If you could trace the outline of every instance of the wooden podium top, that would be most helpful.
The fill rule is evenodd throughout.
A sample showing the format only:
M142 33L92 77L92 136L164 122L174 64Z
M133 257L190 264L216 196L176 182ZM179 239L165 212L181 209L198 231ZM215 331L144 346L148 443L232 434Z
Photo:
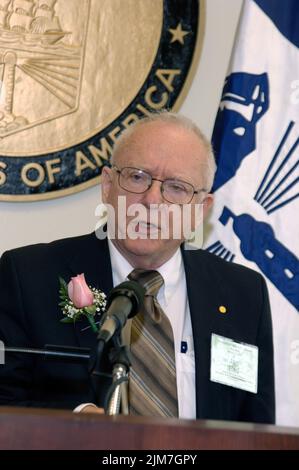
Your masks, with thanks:
M167 419L119 416L114 417L86 414L75 414L69 411L48 410L42 409L0 407L0 449L29 449L100 450L176 450L246 449L253 449L260 450L273 449L290 450L299 449L299 428L292 428L253 424L217 421Z

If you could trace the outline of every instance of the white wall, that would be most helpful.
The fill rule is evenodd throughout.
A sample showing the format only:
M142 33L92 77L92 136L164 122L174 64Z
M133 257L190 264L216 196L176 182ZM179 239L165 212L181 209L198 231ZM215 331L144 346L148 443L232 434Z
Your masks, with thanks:
M46 241L86 233L93 230L96 220L94 212L99 200L100 190L98 186L74 195L50 201L23 203L8 203L0 202L0 254L7 249L33 243ZM181 108L182 113L196 121L205 133L210 137L218 106L224 79L228 66L235 33L242 4L242 0L206 0L206 26L202 52L195 77L186 99Z

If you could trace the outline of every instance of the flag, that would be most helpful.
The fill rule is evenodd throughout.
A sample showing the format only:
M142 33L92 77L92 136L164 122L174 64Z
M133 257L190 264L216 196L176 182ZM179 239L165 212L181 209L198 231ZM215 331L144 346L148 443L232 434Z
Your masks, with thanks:
M299 11L297 0L245 0L236 37L229 73L226 79L215 123L212 140L218 166L214 183L215 203L210 222L212 227L205 243L205 248L230 262L238 262L262 273L267 282L272 312L274 340L277 424L299 426L299 201Z

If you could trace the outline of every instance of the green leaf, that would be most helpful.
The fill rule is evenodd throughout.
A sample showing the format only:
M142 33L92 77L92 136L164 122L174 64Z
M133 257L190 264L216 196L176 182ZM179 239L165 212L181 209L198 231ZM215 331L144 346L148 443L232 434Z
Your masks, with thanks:
M66 317L62 319L59 321L62 323L70 324L68 323L74 323L75 320L68 317Z
M67 284L65 280L61 277L59 275L59 278L60 286L65 288L66 290L67 288Z
M60 297L63 299L68 299L68 286L64 279L61 277L59 277L60 289L59 288Z

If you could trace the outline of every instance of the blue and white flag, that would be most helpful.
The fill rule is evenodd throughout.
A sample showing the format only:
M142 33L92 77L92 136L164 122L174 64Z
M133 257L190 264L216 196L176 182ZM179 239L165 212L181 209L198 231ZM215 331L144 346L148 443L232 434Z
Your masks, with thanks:
M215 194L215 206L211 219L212 229L205 244L205 248L229 261L241 263L261 272L267 280L272 311L274 335L277 413L277 424L299 426L299 197L299 6L297 0L245 0L230 67L230 73L226 79L213 133L213 141L218 167L214 186Z

